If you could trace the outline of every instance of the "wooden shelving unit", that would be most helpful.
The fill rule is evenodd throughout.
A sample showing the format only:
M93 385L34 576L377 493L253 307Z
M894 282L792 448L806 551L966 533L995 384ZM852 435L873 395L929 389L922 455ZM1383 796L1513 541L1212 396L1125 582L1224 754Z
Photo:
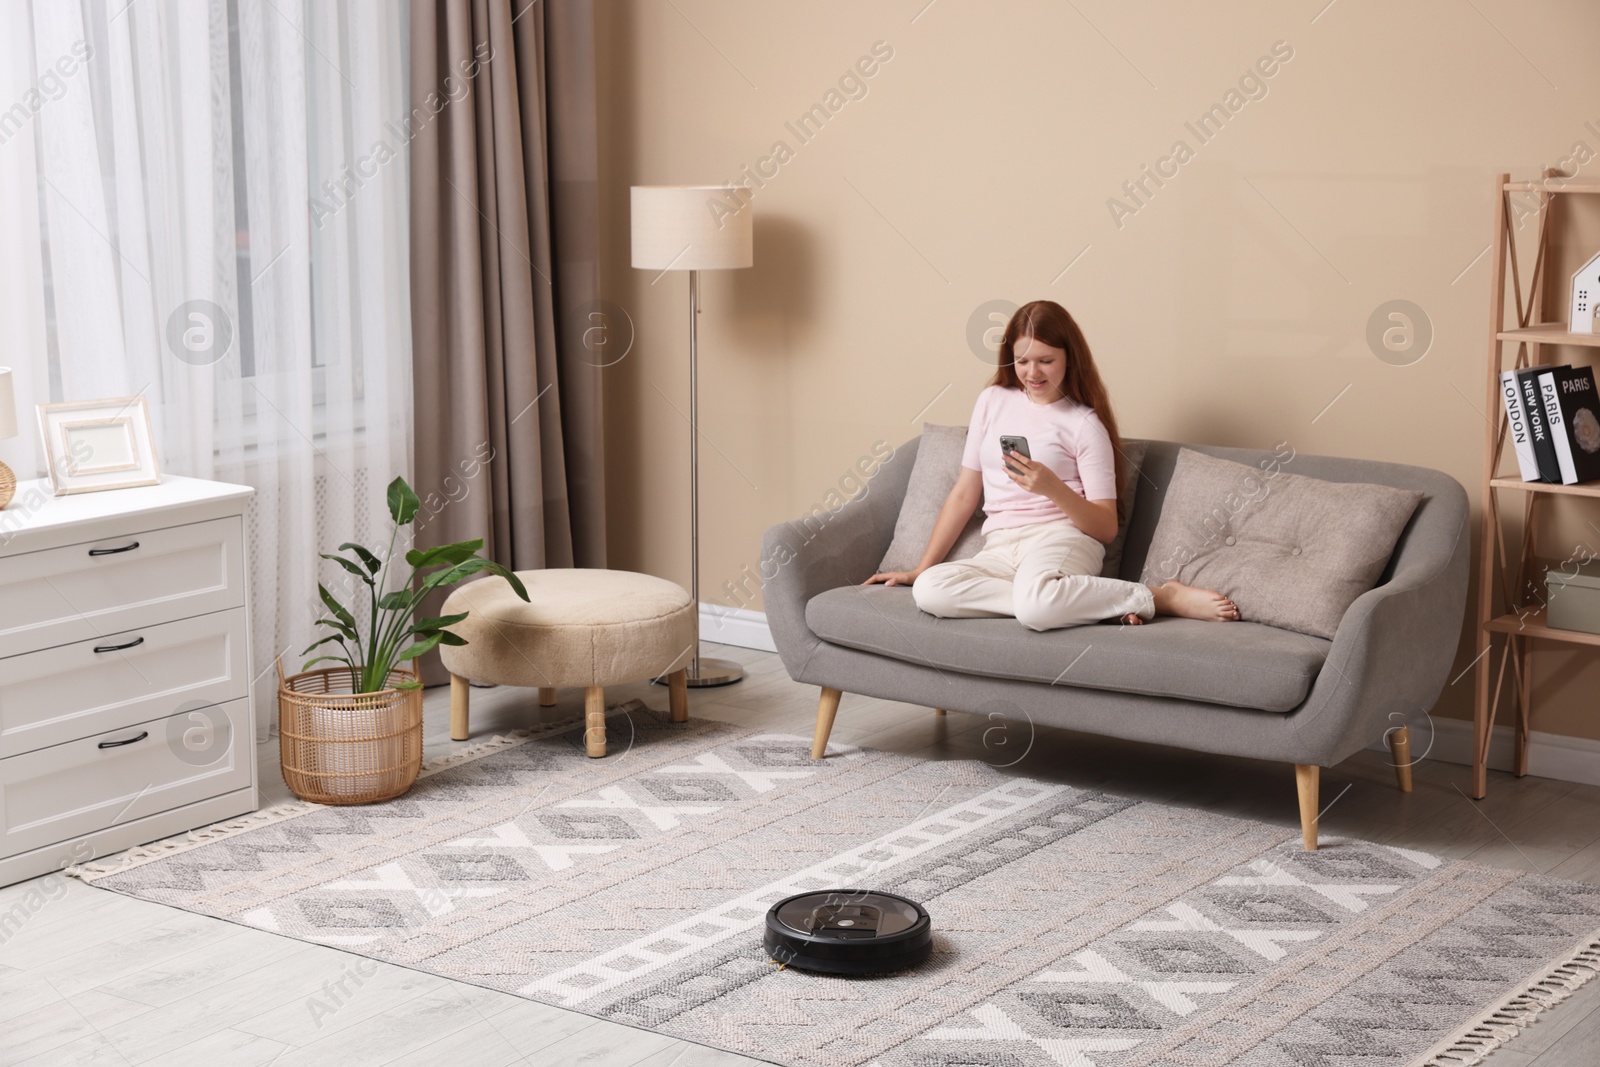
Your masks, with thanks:
M1589 347L1600 347L1600 334L1575 334L1566 331L1565 324L1557 323L1542 323L1523 328L1499 331L1496 336L1499 341L1509 341L1539 345L1575 345Z
M1531 609L1525 613L1508 613L1494 617L1484 624L1485 629L1496 633L1518 634L1533 638L1563 641L1576 644L1600 647L1600 635L1577 631L1553 629L1546 624L1544 609Z
M1555 197L1575 195L1600 195L1600 182L1574 182L1548 170L1538 182L1511 182L1509 174L1498 175L1495 186L1494 257L1487 387L1488 419L1485 437L1483 533L1479 580L1472 796L1479 799L1486 794L1489 747L1509 664L1516 695L1513 764L1517 776L1527 774L1527 741L1531 712L1532 654L1535 642L1557 642L1572 646L1600 647L1600 635L1548 627L1543 604L1526 596L1533 575L1535 538L1542 508L1535 505L1561 497L1600 498L1600 482L1570 485L1531 482L1499 473L1508 430L1500 383L1500 372L1551 363L1551 347L1600 348L1600 334L1572 334L1563 322L1535 321L1546 295L1543 284L1550 250ZM1511 196L1534 193L1538 201L1538 243L1524 301ZM1516 546L1509 543L1499 494L1505 490L1522 493L1522 537ZM1516 301L1514 323L1506 323L1507 272ZM1555 298L1566 303L1566 279L1561 277Z

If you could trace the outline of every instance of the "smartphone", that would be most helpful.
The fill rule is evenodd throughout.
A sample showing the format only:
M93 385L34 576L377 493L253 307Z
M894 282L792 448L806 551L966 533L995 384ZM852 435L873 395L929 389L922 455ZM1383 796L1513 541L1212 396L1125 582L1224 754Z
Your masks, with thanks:
M1031 459L1031 454L1027 439L1022 436L1001 435L999 439L1003 454L1008 454L1012 452L1016 452ZM1007 469L1017 473L1022 473L1017 468L1013 467L1010 463L1006 463Z

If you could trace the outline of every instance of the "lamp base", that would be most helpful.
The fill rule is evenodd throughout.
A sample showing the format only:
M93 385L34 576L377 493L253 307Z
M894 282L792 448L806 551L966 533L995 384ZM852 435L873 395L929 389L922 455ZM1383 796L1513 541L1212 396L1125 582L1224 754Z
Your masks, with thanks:
M731 661L713 658L701 657L698 661L698 669L690 668L685 671L686 683L689 688L704 688L724 686L740 681L744 676L742 666ZM665 685L670 681L666 675L654 680L656 684Z
M0 509L5 508L13 498L17 483L15 475L11 468L4 463L0 461Z

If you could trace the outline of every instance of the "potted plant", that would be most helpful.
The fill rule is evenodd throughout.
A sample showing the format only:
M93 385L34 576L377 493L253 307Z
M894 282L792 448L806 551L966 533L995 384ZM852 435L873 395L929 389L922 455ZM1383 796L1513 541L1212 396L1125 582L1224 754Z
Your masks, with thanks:
M414 522L421 502L403 478L396 477L387 488L387 504L394 528L383 556L350 541L321 557L335 563L353 579L351 603L342 602L323 582L318 585L319 598L328 612L315 623L331 631L305 648L304 655L329 645L337 647L304 663L299 674L280 678L279 708L280 762L286 783L300 798L323 803L367 803L401 795L411 786L420 770L422 743L421 684L415 669L415 659L441 644L461 645L467 642L447 628L465 619L467 613L418 619L416 610L427 593L483 571L501 576L524 601L528 593L516 575L498 563L478 556L481 538L406 553L403 560L409 569L401 580L393 557L400 529ZM316 664L330 661L343 665L312 670Z

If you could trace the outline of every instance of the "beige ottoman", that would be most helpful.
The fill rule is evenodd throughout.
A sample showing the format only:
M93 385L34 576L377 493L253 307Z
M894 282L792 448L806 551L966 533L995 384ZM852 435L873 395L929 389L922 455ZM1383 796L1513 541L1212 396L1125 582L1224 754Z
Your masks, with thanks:
M601 569L549 569L516 572L530 598L523 602L502 577L488 577L459 586L444 603L443 614L467 613L467 618L450 629L469 643L439 648L443 664L451 674L451 735L454 740L468 739L470 682L539 688L541 705L554 705L557 687L583 687L586 691L586 746L589 757L606 755L604 689L606 685L669 675L671 720L687 721L686 671L697 637L695 612L688 593L673 582L640 573Z

